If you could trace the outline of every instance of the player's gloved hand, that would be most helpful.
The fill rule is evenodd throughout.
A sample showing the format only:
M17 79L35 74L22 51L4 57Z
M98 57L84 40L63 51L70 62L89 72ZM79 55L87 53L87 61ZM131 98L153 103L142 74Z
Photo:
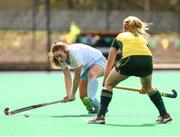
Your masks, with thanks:
M146 94L146 93L142 88L141 91L138 93L142 94Z
M74 101L75 100L75 96L71 95L70 96L66 96L63 98L64 102L64 103Z
M74 95L71 95L70 97L69 95L68 102L70 102L75 100L75 96Z
M66 101L67 103L67 101L69 97L70 96L65 96L63 99L64 104Z

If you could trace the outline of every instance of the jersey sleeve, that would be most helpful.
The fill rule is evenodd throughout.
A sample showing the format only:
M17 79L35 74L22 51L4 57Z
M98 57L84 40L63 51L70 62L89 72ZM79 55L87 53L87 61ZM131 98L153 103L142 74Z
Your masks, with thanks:
M118 51L119 49L122 50L123 45L122 41L118 39L119 34L113 41L111 45L111 47L113 47L117 49Z

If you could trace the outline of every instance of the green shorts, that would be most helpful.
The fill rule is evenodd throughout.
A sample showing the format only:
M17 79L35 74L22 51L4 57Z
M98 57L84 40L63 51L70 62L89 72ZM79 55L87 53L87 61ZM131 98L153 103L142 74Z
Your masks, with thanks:
M115 68L117 72L120 72L120 74L128 76L147 77L145 76L147 76L151 74L152 74L153 69L153 65L152 56L137 55L135 56L130 56L120 60L116 65Z

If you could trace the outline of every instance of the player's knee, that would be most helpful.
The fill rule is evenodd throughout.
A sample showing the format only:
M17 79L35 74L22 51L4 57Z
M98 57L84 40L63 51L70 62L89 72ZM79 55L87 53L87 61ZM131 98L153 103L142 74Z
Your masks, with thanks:
M92 71L90 71L88 75L88 79L92 79L96 78L96 73Z

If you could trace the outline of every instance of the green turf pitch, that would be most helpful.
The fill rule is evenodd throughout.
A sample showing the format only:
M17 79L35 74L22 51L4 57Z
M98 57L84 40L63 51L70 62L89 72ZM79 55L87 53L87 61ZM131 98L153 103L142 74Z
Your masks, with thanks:
M163 98L168 110L172 114L173 121L167 124L162 124L158 125L154 123L158 115L159 114L149 99L148 96L133 92L114 89L113 99L109 107L109 111L106 118L106 125L88 125L87 121L95 117L91 115L88 115L84 107L79 98L79 93L77 93L75 101L67 104L61 104L61 103L39 108L29 111L30 117L27 118L21 113L11 116L5 116L3 112L5 107L10 107L11 110L35 104L58 100L62 98L65 94L65 88L63 74L59 72L53 72L49 73L43 72L28 72L30 73L22 72L8 72L4 73L0 73L0 84L1 82L0 91L1 92L0 99L0 136L180 136L180 99L179 95L176 99L167 98ZM179 94L180 89L179 85L180 71L155 71L153 75L153 85L157 88L164 92L170 91L171 89L175 88ZM138 88L140 88L140 83L137 77L131 77L120 85ZM99 99L101 87L99 85L98 99ZM101 86L102 79L102 77L99 81Z

